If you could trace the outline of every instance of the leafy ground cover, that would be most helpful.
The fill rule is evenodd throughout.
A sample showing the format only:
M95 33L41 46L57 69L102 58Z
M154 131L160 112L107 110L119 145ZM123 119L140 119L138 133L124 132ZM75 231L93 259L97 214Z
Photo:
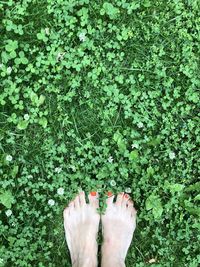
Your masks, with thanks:
M62 210L81 188L88 192L96 190L101 194L101 208L104 209L105 191L112 190L115 194L123 190L130 193L138 210L138 225L126 262L128 267L158 266L197 267L200 262L199 249L199 207L200 193L199 170L199 96L200 78L199 74L200 34L199 0L173 0L169 1L129 0L96 1L82 0L7 0L0 3L0 141L0 266L19 266L58 267L70 266L70 260L65 241L62 218Z

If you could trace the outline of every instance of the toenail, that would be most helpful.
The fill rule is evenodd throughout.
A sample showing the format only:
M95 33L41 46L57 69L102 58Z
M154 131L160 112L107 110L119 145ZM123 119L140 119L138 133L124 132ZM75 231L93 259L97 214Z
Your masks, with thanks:
M129 195L127 194L124 195L125 198L129 198Z
M110 192L107 192L107 196L110 197L113 195L112 192L108 191Z
M91 192L91 194L90 192L91 196L96 196L96 192Z

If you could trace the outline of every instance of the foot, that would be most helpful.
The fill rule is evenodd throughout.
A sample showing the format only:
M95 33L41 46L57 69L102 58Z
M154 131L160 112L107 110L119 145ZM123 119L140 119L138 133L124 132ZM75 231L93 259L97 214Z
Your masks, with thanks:
M97 209L99 206L98 196L94 191L88 196L89 200L89 204L86 203L85 197L85 193L81 192L80 194L76 196L75 200L71 202L67 208L66 207L63 213L64 219L65 236L70 253L72 262L72 266L86 266L90 267L97 266L97 250L98 248L96 240L99 226L100 216L97 211Z
M125 259L127 252L132 240L134 231L136 227L136 211L131 200L128 194L121 193L117 197L115 204L113 201L115 196L109 196L107 200L107 208L105 213L102 217L102 228L103 232L104 242L102 246L102 266L124 266Z

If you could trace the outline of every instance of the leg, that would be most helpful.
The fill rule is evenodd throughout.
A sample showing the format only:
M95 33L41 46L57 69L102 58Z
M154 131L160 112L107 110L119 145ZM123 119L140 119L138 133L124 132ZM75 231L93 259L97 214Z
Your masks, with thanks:
M97 211L98 206L99 208L98 195L93 191L89 196L89 204L86 203L85 196L84 192L81 192L69 205L63 212L64 220L65 235L68 247L70 252L72 264L73 267L97 267L97 250L98 248L96 240L97 235L99 226L100 216Z
M107 202L107 206L106 213L102 217L103 234L104 240L102 247L102 267L125 267L125 260L127 253L129 247L131 243L134 231L136 227L136 211L130 198L128 194L121 193L117 197L116 203L113 202L114 196L108 197Z

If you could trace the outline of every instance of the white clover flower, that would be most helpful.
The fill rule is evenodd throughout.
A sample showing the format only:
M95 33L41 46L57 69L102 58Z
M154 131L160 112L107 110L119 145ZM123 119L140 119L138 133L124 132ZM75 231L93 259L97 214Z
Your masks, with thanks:
M136 148L137 150L139 147L140 146L136 143L135 143L131 145L132 149Z
M126 188L125 191L127 193L131 193L132 192L131 188Z
M12 214L12 209L11 211L10 209L5 212L5 213L7 217L11 216Z
M113 157L111 155L108 159L108 162L111 163L113 162Z
M85 33L80 33L79 36L80 41L84 42L86 40L86 36Z
M13 157L11 155L7 155L6 158L7 161L12 161Z
M140 128L143 128L144 126L145 125L141 122L140 122L136 125Z
M110 183L111 186L116 186L116 184L115 180L111 180Z
M53 199L49 199L51 200L48 200L48 204L51 206L54 206L55 202Z
M57 191L58 196L59 195L63 195L64 193L64 189L62 188L58 188Z
M156 261L157 260L153 258L148 261L150 263L155 263Z
M65 54L67 53L65 52L63 53L59 52L57 56L57 60L62 60L63 59Z
M176 156L174 152L170 152L169 154L169 158L172 159L174 159Z
M12 67L8 67L7 70L7 74L11 74L12 70Z
M76 171L76 167L73 165L70 166L73 171L75 172Z
M59 52L57 55L57 60L59 60L61 58L62 54L62 53Z
M30 116L29 118L29 114L25 114L24 117L25 120L29 120Z
M45 28L45 32L48 36L50 33L50 29L49 28Z
M56 167L55 170L56 173L60 173L62 170L62 168L60 167Z

